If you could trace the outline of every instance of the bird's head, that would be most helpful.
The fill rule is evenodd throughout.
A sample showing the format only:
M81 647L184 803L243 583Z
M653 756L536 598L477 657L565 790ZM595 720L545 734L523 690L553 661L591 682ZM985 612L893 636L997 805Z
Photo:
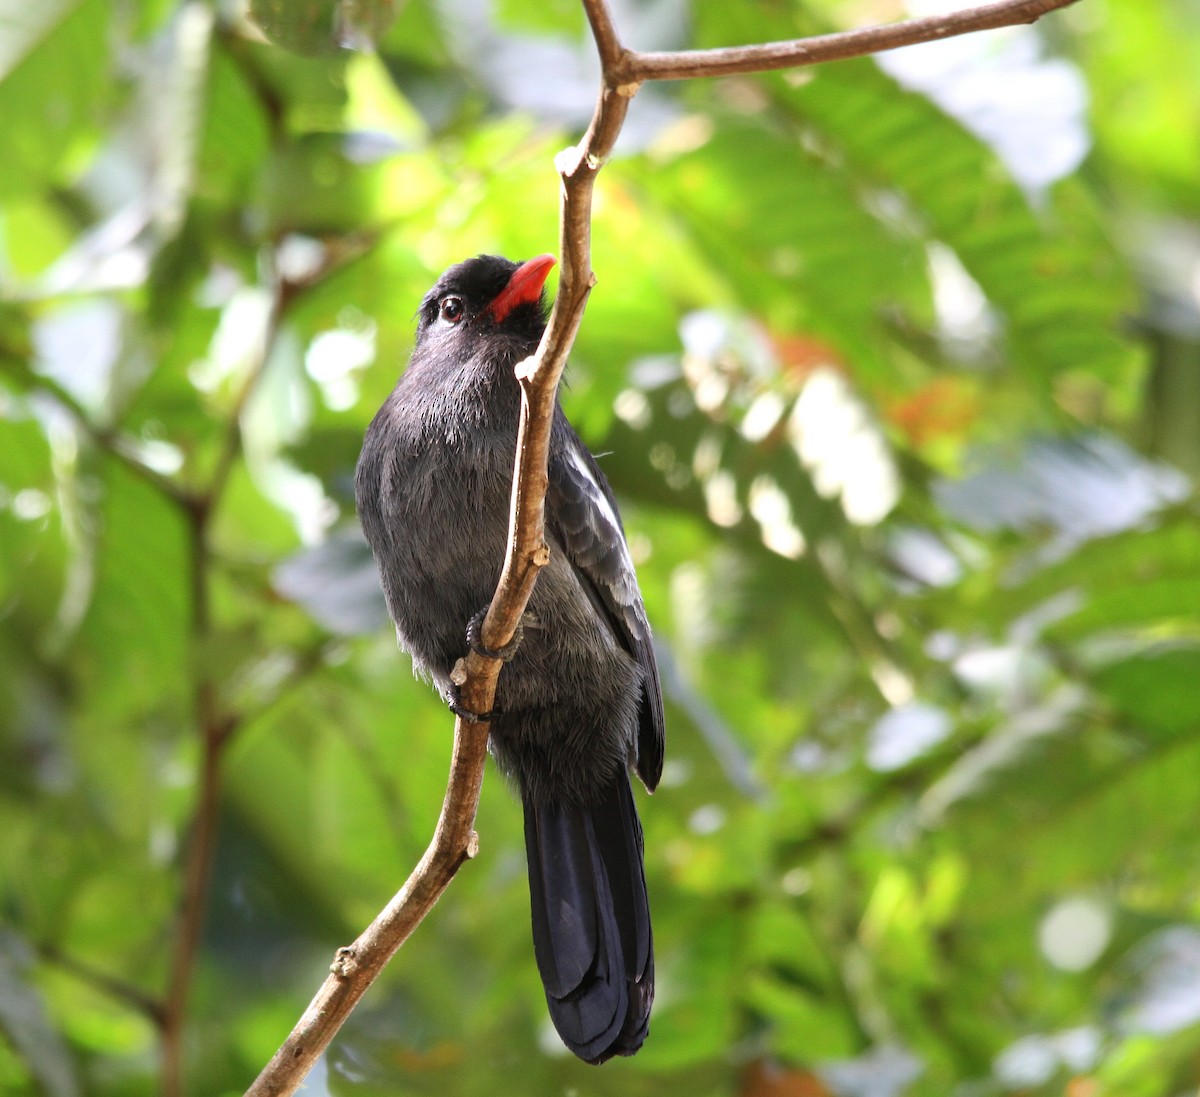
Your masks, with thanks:
M519 264L498 256L482 255L456 264L445 271L423 300L418 315L417 344L435 344L441 353L462 358L472 357L482 345L508 345L522 357L532 352L540 338L546 322L544 283L556 260L552 255L541 255Z

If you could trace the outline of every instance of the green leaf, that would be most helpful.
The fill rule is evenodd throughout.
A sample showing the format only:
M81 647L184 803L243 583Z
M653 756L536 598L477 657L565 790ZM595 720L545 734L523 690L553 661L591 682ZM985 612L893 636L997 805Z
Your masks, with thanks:
M0 5L0 82L4 79L82 0L51 0L35 5L26 4L16 0L4 0Z
M68 534L57 498L58 488L52 465L53 455L42 424L32 418L26 418L19 402L13 399L7 415L4 410L5 394L0 388L0 426L4 440L0 448L0 615L20 623L27 642L34 636L42 640L50 633L64 588L69 557Z
M45 181L69 182L86 163L98 135L97 126L113 104L108 50L110 6L103 0L82 0L78 3L34 5L31 10L49 9L53 14L38 26L47 32L35 49L24 52L35 40L26 32L32 24L26 24L16 40L22 44L7 59L15 64L0 83L0 133L5 149L5 170L0 175L0 198L9 199L41 189Z
M1049 208L1038 214L988 149L920 96L903 91L868 60L823 67L813 80L797 88L776 80L776 95L844 155L851 169L871 184L898 190L927 225L930 235L950 246L1005 318L1008 350L1031 384L1045 384L1058 374L1085 367L1089 375L1116 389L1126 386L1138 361L1137 350L1120 335L1117 320L1131 302L1131 284L1099 227L1095 210L1085 193L1068 183L1058 189Z
M332 54L348 46L366 47L381 36L393 21L403 0L277 0L250 0L249 15L268 37L284 48L308 55Z
M576 38L583 34L587 26L583 6L570 0L549 0L549 2L532 5L521 3L516 0L498 0L495 6L495 16L498 26L507 31Z
M88 721L128 729L143 721L155 724L165 721L178 734L181 715L190 708L192 583L188 534L182 509L152 486L118 464L110 462L104 481L102 500L94 519L99 523L93 597L77 641L78 670L89 700ZM112 773L111 777L137 800L138 775ZM100 764L105 736L93 744Z
M1200 710L1200 646L1161 646L1156 649L1105 665L1095 676L1095 684L1122 714L1151 740L1161 737L1168 738L1197 732L1197 714Z
M923 256L912 240L890 229L866 212L852 180L840 172L830 171L802 147L798 132L721 116L715 135L694 152L646 172L645 187L658 203L663 216L679 219L700 253L726 286L736 287L738 304L757 315L779 338L796 332L824 339L876 383L887 377L884 318L890 309L916 307L928 294Z

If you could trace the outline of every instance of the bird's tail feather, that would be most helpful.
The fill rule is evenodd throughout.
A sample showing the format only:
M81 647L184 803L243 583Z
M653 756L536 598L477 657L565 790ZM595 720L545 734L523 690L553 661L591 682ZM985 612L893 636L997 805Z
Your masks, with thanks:
M654 989L653 948L643 864L642 833L627 775L620 773L599 803L584 807L523 801L535 952L552 1020L566 1046L582 1059L598 1064L615 1055L633 1055L645 1039Z

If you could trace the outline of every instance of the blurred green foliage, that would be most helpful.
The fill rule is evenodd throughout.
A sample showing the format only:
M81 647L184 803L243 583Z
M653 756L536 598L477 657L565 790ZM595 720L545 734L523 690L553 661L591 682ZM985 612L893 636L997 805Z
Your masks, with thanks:
M643 807L660 981L650 1040L637 1058L593 1070L565 1056L548 1026L530 946L519 809L493 776L477 822L483 848L349 1021L306 1092L844 1095L1051 1094L1133 1097L1195 1092L1200 1045L1200 529L1193 477L1200 473L1200 194L1196 157L1200 30L1186 0L1085 0L1040 25L812 71L643 88L596 195L595 288L562 398L619 494L665 668L670 756L661 791ZM250 5L262 28L202 0L0 2L0 956L0 1091L58 1096L169 1092L159 1062L205 760L220 822L182 1041L188 1093L241 1092L290 1029L339 947L373 917L423 851L443 794L452 722L393 646L367 550L355 533L350 484L362 432L408 356L415 304L445 264L484 250L522 257L555 247L558 186L551 159L587 123L598 73L578 5L374 0ZM724 45L835 29L899 3L631 0L616 7L624 38L639 49Z

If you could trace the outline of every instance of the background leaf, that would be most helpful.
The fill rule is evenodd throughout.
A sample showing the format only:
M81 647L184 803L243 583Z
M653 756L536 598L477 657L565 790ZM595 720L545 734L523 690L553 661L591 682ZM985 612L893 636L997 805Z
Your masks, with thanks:
M619 496L663 670L669 749L661 789L640 801L658 955L651 1038L638 1056L595 1071L566 1056L550 1029L530 946L520 805L489 774L477 823L482 850L384 975L309 1079L314 1092L836 1095L1169 1094L1197 1089L1195 820L1200 668L1197 218L1194 124L1200 36L1184 2L1078 4L1031 27L792 73L643 87L596 191L593 292L561 399ZM444 791L451 727L443 705L399 652L353 511L353 472L364 430L411 353L415 304L447 264L483 251L526 257L555 247L558 152L577 139L595 101L596 59L577 3L252 4L249 21L222 5L84 1L0 6L0 729L0 1090L144 1095L170 1090L158 1062L200 801L210 804L217 835L183 1032L188 1093L241 1092L273 1052L344 945L394 892L424 849ZM842 1L701 3L615 4L622 39L645 50L728 45L836 29L877 15Z

